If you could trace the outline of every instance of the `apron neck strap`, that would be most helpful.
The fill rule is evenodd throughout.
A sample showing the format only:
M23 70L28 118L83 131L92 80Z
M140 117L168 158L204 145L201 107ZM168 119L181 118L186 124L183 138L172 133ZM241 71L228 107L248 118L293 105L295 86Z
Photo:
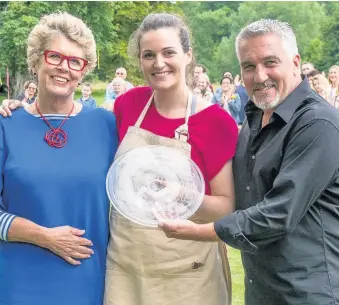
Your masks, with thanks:
M150 106L154 98L154 92L153 92L147 103L144 108L137 120L134 126L139 128ZM189 89L188 91L188 99L186 108L185 119L185 123L184 125L188 126L188 120L190 116L192 113L192 98L193 96L191 91ZM194 109L195 111L195 106Z
M154 97L154 91L148 101L143 110L139 116L138 119L135 124L136 125L134 126L139 128L149 108L151 104Z

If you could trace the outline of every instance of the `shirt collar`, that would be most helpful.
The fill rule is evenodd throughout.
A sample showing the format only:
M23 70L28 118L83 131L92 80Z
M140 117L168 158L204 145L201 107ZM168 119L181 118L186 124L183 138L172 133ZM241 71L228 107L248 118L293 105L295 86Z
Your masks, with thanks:
M288 123L297 109L312 91L310 86L306 77L302 76L302 81L285 99L285 100L280 103L274 112L275 115L277 115L287 123ZM260 112L262 115L262 110L255 105L252 100L250 100L245 107L245 111L248 116L255 113Z

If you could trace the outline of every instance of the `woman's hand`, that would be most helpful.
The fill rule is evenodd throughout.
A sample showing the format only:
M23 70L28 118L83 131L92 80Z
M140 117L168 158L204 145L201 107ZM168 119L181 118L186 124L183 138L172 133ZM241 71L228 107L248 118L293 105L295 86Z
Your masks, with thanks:
M29 97L29 91L27 88L24 93L26 99L30 98Z
M202 224L197 224L191 221L187 220L181 220L167 221L158 219L160 220L158 227L164 231L167 237L172 238L187 240L204 241L215 241L219 239L214 229L214 223Z
M95 253L90 247L93 245L91 241L85 238L81 237L85 234L85 230L81 230L67 226L61 226L63 227L47 228L44 229L44 236L45 236L43 244L41 246L49 250L62 258L69 263L73 265L81 265L79 259L84 259L89 258Z
M4 99L2 103L2 106L0 106L0 114L4 117L11 116L12 114L12 110L14 110L23 106L24 106L22 102L18 100L8 99Z

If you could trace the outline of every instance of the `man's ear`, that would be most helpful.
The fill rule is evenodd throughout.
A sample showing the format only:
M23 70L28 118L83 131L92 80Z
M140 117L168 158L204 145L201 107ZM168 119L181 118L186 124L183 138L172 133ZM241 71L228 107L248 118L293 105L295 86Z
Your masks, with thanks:
M296 54L293 58L293 62L296 68L300 70L301 68L301 64L300 66L301 60L301 58L299 54Z

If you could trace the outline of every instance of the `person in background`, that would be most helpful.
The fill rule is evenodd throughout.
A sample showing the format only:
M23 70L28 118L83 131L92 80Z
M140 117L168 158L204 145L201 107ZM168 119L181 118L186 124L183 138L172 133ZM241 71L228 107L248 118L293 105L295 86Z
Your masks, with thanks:
M314 89L314 91L324 98L327 101L333 105L333 102L330 95L331 94L331 90L329 82L327 78L321 74L318 74L312 78L312 86Z
M337 96L336 97L334 101L334 107L337 109L339 109L339 95Z
M208 74L202 73L204 74L200 74L197 81L197 86L201 91L201 97L207 102L211 103L214 95L211 89L209 78L207 75Z
M233 76L231 72L227 71L226 70L223 74L223 77L227 77L226 76L232 79L233 79Z
M339 94L339 67L338 65L334 65L329 69L328 78L331 86L329 87L331 88L330 95L331 103L334 104L335 104L336 98Z
M315 69L313 64L309 62L304 62L301 66L301 70L302 74L306 76L312 71Z
M313 83L313 78L321 74L321 72L316 69L311 70L307 75L306 73L306 76L310 85L313 90L314 90Z
M91 96L92 90L91 84L86 82L82 84L81 91L82 95L78 101L80 103L85 107L97 108L96 100Z
M106 91L105 99L105 103L113 103L117 97L118 96L126 92L126 83L123 78L117 77L115 78L114 78L107 88Z
M28 80L27 82L26 80L23 86L23 90L24 89L22 93L21 93L17 96L17 100L23 101L22 100L25 96L25 92L26 92L28 85L29 84L31 80Z
M107 110L112 111L114 103L117 97L125 93L126 91L126 83L123 78L117 78L114 78L111 84L112 84L112 91L108 92L108 96L106 91L106 98L104 103L101 107Z
M198 80L200 75L205 73L206 74L207 72L206 67L204 65L200 64L196 64L194 68L193 75L193 88L197 87L198 85Z
M96 47L93 34L83 21L67 13L57 13L41 17L29 35L27 41L27 65L32 74L38 79L38 96L33 103L14 112L10 118L0 118L0 305L20 304L25 305L102 305L103 301L107 246L109 235L109 201L106 194L105 183L107 172L112 162L117 146L116 120L113 114L102 109L86 107L79 103L73 101L73 94L78 84L96 65Z
M240 98L240 110L238 111L237 120L238 125L242 125L243 122L245 118L245 113L244 108L249 99L249 97L243 84L243 82L240 76L238 75L235 76L234 80L231 72L226 71L223 73L223 77L228 77L231 79L235 86L235 94L238 94ZM217 88L214 95L212 102L215 103L221 99L222 93L222 88Z
M220 101L222 94L222 89L220 86L218 89L217 87L214 93L214 96L212 100L212 103L218 103L216 102ZM231 72L226 71L222 74L222 78L227 76L228 77L233 80L233 76Z
M31 104L35 101L37 93L37 82L32 80L25 82L24 87L25 91L17 97L17 100L23 101L22 102L26 104L24 105Z
M241 106L241 101L239 96L235 91L235 87L232 78L228 76L224 76L220 82L221 87L222 91L220 95L216 97L216 94L213 98L212 103L214 104L218 104L230 114L236 122L238 124L240 123L239 114Z
M215 90L214 95L215 96L212 101L214 103L215 103L221 99L222 92L222 88L220 87ZM227 76L228 77L233 80L233 76L231 72L225 71L223 74L222 78Z
M222 240L229 245L241 250L245 276L245 305L304 305L337 304L339 300L339 237L338 233L339 211L338 207L339 181L339 112L312 90L307 80L300 73L300 57L295 36L291 27L285 22L261 19L243 28L236 39L236 50L245 86L250 96L250 100L246 106L247 119L241 129L233 166L236 193L236 211L213 223L205 224L197 224L187 221L160 222L159 226L172 238L177 238L202 241Z
M115 75L117 78L121 78L125 81L126 87L125 91L127 91L135 87L132 84L126 80L127 76L127 72L125 68L121 67L117 69Z
M241 102L241 104L239 114L239 121L238 125L242 125L245 119L245 107L247 103L249 100L249 96L244 85L244 84L243 80L241 76L237 75L234 80L235 88L236 86L235 93L239 95Z

